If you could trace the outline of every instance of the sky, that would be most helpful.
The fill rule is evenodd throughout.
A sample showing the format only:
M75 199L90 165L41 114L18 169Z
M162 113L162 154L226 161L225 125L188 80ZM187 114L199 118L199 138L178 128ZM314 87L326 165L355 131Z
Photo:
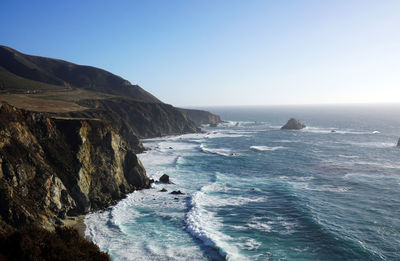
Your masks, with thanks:
M400 1L338 0L321 1L303 0L270 1L266 0L202 0L82 1L0 0L0 44L8 46L24 53L62 59L76 63L103 68L141 86L164 102L178 106L270 105L287 104L385 103L398 103L400 95Z

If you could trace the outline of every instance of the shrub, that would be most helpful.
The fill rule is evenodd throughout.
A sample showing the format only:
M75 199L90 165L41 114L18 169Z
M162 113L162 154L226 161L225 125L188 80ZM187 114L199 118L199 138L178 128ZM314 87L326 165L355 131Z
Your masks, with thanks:
M76 230L71 228L56 228L53 232L37 227L26 227L4 235L0 235L0 261L7 260L28 260L37 261L41 260L62 261L67 260L72 261L77 260L81 261L90 260L97 260L101 261L110 259L108 255L100 250L96 245L80 236Z

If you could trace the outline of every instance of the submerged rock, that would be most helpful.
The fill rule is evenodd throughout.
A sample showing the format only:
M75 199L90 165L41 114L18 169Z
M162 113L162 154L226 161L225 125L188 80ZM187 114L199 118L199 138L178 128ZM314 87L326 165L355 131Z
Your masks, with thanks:
M169 176L165 174L164 174L160 177L159 181L163 183L170 183Z
M163 188L159 191L162 192L167 192L167 189Z
M289 119L287 123L285 125L281 127L281 129L292 130L298 130L302 129L306 127L307 126L301 123L301 122L294 118L290 118L292 119Z
M180 195L185 194L179 190L177 191L173 191L169 194L177 195Z

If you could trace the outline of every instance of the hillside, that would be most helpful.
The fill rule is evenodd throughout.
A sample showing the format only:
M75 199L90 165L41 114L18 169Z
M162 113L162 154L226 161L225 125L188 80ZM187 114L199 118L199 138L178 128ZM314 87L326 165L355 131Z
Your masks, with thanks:
M163 103L158 99L137 85L133 85L128 81L118 76L104 70L95 67L79 65L62 60L23 54L11 48L4 46L0 46L0 103L7 103L16 107L32 111L73 116L78 115L85 115L89 117L103 118L104 115L110 120L110 114L113 114L113 121L123 120L132 129L136 130L136 134L143 138L200 131L196 126L209 123L215 124L217 116L205 111L179 109ZM153 120L153 115L160 115L156 124Z
M93 91L122 96L138 101L160 103L158 99L138 86L132 84L128 81L118 76L104 70L95 67L79 65L61 60L23 54L9 47L0 46L0 61L1 91L21 91L40 92L44 90L53 91L64 91L76 88Z

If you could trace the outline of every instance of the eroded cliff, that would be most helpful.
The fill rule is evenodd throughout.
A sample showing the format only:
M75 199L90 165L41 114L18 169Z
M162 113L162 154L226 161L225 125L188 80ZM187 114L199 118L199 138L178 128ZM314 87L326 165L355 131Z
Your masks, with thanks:
M111 124L99 119L71 118L50 117L45 114L25 111L3 103L0 110L0 223L4 226L20 227L26 225L36 225L44 227L52 227L67 215L80 214L107 207L134 190L149 187L149 182L142 164L136 157L135 150L141 147L139 139L130 137L122 124Z
M204 124L208 124L215 125L223 122L220 117L220 116L213 114L207 111L201 110L187 109L179 108L180 111L198 126L200 126Z

